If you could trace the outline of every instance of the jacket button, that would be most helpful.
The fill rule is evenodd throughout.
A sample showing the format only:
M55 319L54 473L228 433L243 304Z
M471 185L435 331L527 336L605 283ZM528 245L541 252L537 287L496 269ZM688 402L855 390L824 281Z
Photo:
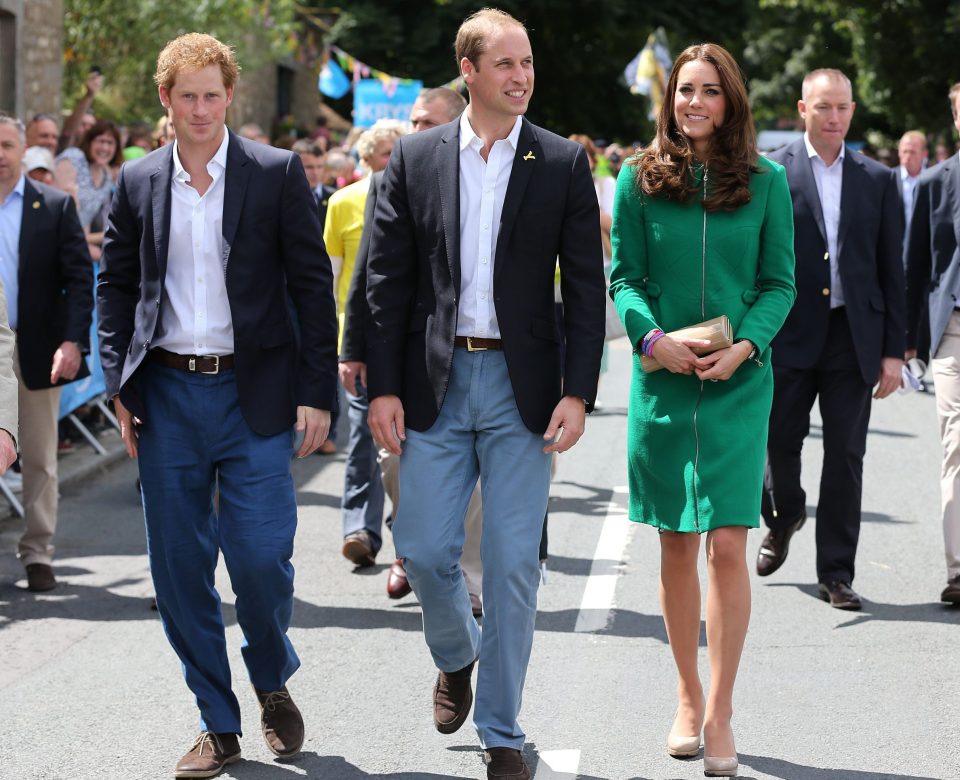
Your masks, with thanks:
M830 294L830 289L828 288L823 288L822 293L825 296L829 296Z
M829 252L825 252L823 258L824 260L829 261L830 257Z

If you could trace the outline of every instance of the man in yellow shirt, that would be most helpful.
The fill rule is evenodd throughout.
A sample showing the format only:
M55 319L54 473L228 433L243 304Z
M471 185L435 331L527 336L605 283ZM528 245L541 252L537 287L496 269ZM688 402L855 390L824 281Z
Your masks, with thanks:
M358 386L358 395L347 394L350 427L342 501L343 555L358 567L371 566L381 546L381 531L384 503L384 492L377 458L378 450L371 437L366 418L368 406L365 387ZM370 184L368 176L335 192L329 200L324 230L324 239L334 272L334 287L342 339L345 306L364 224L364 212ZM404 124L394 121L382 120L359 136L357 147L362 166L371 174L384 169L397 139L405 133Z

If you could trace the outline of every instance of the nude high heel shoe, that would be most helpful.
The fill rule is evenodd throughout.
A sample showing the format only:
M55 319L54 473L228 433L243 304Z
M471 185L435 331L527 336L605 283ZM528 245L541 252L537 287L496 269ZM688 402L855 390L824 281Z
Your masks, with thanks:
M701 747L701 737L699 734L692 736L681 736L675 735L671 729L667 739L667 751L670 756L677 758L690 758L698 755ZM679 708L674 718L679 712Z
M738 757L713 757L704 755L704 773L705 777L736 777L738 770Z

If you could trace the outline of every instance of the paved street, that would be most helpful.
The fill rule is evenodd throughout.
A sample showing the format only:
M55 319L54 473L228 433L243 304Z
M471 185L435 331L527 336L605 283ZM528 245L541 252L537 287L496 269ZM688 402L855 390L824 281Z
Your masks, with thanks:
M868 600L862 613L838 613L816 598L812 522L795 538L788 564L769 580L754 579L754 614L739 680L735 727L743 778L797 780L950 780L960 779L958 646L960 611L938 604L945 578L938 507L939 454L933 397L914 393L875 404L865 476L864 517L856 588ZM0 522L0 779L172 778L172 767L196 734L196 713L155 614L147 606L151 594L134 464L125 461L110 471L63 490L57 564L63 585L50 596L29 594L14 556L17 521ZM550 560L521 720L528 734L527 757L538 780L581 777L587 780L691 780L702 776L702 761L671 760L663 747L674 711L674 673L657 601L657 532L625 521L625 459L629 353L624 340L612 344L611 369L601 381L602 412L589 418L586 437L560 461L551 498ZM394 555L389 538L375 570L355 573L340 555L339 499L344 462L341 454L296 463L300 519L296 553L297 587L292 639L304 663L289 685L305 716L309 737L295 763L276 763L259 736L254 695L245 677L230 586L223 571L220 579L238 694L248 728L242 740L244 759L221 776L243 780L309 778L401 780L484 777L475 737L469 725L451 737L433 731L429 701L435 673L420 633L420 613L413 597L393 603L385 595L386 570ZM817 427L805 454L805 483L813 506L821 454ZM754 531L749 542L751 563L762 534Z

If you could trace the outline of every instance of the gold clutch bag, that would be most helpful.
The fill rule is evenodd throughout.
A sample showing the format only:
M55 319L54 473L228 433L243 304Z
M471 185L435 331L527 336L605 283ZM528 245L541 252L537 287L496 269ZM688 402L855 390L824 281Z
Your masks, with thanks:
M730 347L733 343L733 333L731 324L726 314L719 317L665 334L677 338L708 340L710 346L692 348L692 351L698 355L706 355L721 349ZM650 373L664 368L655 358L641 354L641 365L645 373Z

